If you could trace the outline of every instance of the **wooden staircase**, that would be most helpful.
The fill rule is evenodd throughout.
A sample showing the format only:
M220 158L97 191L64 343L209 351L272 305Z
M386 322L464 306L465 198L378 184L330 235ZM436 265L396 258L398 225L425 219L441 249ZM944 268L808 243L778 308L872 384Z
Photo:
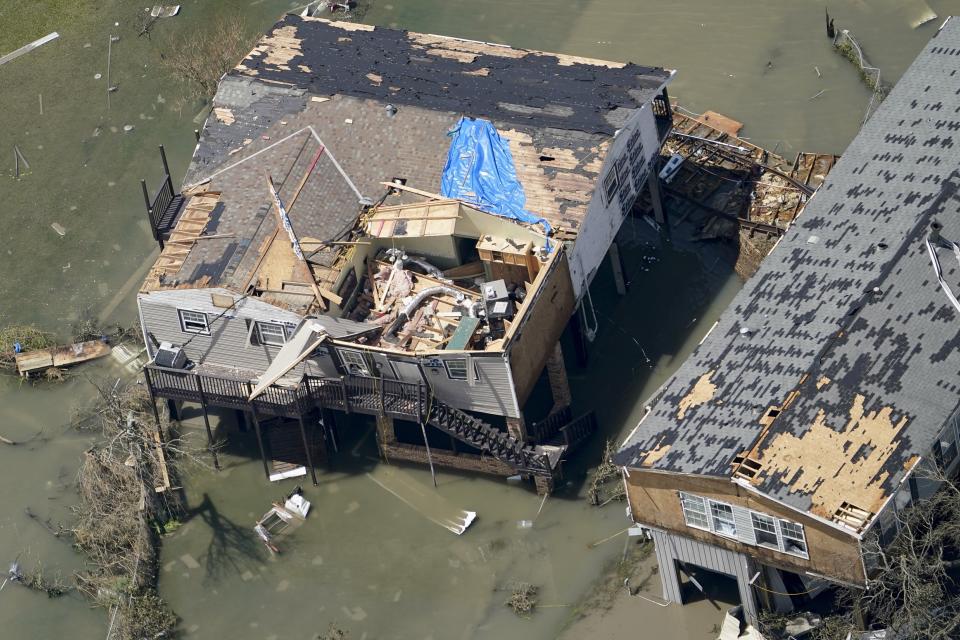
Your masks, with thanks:
M536 475L553 476L553 465L547 455L533 446L526 445L509 435L460 410L454 408L434 398L430 406L427 418L428 423L455 438L475 448L485 452L505 462L520 471Z

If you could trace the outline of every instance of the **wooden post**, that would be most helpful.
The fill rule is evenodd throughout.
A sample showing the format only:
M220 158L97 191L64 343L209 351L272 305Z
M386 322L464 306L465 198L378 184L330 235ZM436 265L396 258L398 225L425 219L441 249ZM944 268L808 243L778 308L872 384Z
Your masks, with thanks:
M437 482L434 467L432 460L432 456L425 429L425 424L420 420L420 425L422 433L427 454L428 460L429 465L434 486L437 487Z
M307 438L305 426L302 413L298 413L297 417L303 443L306 457L314 486L318 486L318 482L310 451L309 443Z
M609 256L613 273L617 293L622 296L626 295L627 289L622 259L620 255L617 241L615 239L611 244L609 250Z
M328 434L329 439L335 453L339 452L339 448L337 440L336 429L336 421L334 413L330 410L325 408L321 410L321 420L325 433Z
M213 438L212 430L210 425L207 407L204 393L200 376L196 376L197 386L200 397L200 403L206 432L208 440L208 450L212 456L215 470L220 471L221 468L219 462Z
M170 176L170 172L165 152L163 145L159 145L159 149L162 162L165 174L169 177Z
M506 418L506 424L508 433L521 443L526 443L528 436L524 417L522 414L517 418Z
M247 431L247 427L246 414L243 410L235 409L235 414L238 430L239 432L244 433Z
M651 203L653 208L655 221L662 226L667 224L666 216L663 207L660 188L659 174L656 170L656 164L654 163L651 169L648 179L648 185Z
M140 181L146 209L149 215L151 212L151 203L147 186L145 179ZM152 215L150 219L151 223L151 228L153 230Z
M583 322L581 316L581 309L582 301L578 305L570 319L569 325L572 335L577 364L581 367L586 367L588 363L588 352L585 338L583 330Z
M250 412L256 435L262 462L266 478L270 481L270 473L268 463L266 457L261 431L255 408L255 404L251 401L250 406Z
M152 379L150 373L149 367L145 367L144 370L145 379L151 400L151 406L155 420L158 435L160 436L161 442L166 442L164 433L161 422L157 405L157 400L152 387Z
M182 424L182 420L179 407L174 399L168 399L168 410L171 418L175 417L179 426Z

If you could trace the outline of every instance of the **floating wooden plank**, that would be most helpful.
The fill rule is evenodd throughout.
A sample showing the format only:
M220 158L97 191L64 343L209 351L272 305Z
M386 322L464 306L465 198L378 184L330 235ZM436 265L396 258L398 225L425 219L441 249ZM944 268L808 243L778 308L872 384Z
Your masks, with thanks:
M19 373L25 376L32 372L46 369L52 367L65 367L106 356L111 352L110 346L99 340L94 340L70 345L26 352L15 355L16 365Z

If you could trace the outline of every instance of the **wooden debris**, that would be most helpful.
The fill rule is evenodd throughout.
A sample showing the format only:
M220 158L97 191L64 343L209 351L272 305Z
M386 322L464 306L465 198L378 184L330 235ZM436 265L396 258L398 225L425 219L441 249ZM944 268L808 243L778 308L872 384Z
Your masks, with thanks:
M15 359L18 372L23 376L53 367L65 367L100 358L109 354L111 350L110 346L99 340L93 340L65 346L36 350L18 354Z

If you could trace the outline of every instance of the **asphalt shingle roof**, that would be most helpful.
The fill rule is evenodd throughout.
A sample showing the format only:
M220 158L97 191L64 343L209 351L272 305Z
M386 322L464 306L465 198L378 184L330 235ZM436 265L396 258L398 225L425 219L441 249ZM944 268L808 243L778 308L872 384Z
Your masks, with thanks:
M751 480L758 490L795 507L831 519L843 502L875 514L919 457L927 455L945 422L956 412L960 393L960 316L938 283L925 244L933 219L942 223L945 239L960 242L960 19L949 20L925 48L850 146L801 216L730 305L710 334L665 386L652 409L616 455L617 464L679 473L732 476L735 456L746 455L757 469ZM938 250L945 280L960 291L960 265L950 250ZM781 410L769 426L763 425L769 409Z

